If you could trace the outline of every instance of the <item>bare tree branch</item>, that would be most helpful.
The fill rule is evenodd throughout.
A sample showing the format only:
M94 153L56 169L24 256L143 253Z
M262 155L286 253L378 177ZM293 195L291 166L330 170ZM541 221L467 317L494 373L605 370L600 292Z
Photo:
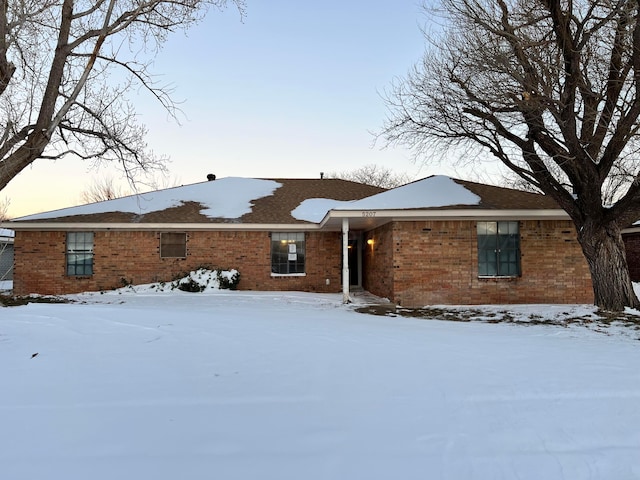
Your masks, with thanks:
M244 15L244 0L48 0L11 2L0 0L0 152L0 191L23 169L39 158L60 158L73 153L81 158L99 161L117 161L128 175L134 176L138 169L161 167L165 159L153 154L142 139L146 128L136 124L134 110L126 95L131 89L141 86L149 92L175 117L176 108L169 86L157 84L149 70L151 60L169 33L187 28L202 19L209 8L221 9L232 3ZM124 81L120 83L109 83L109 75L116 70ZM124 44L134 48L121 48Z
M338 172L329 172L327 176L330 178L338 178L389 189L403 185L410 182L411 178L405 173L398 173L388 168L373 164L369 164L354 170Z

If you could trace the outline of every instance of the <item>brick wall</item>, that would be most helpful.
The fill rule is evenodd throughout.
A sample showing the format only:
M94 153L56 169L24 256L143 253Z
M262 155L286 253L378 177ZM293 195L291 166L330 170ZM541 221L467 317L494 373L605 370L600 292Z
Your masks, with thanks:
M631 279L636 282L640 281L640 232L635 233L625 234L624 233L623 238L625 245L627 261L629 268Z
M363 271L362 285L364 289L384 298L393 299L393 288L394 288L392 271L394 267L393 262L393 254L395 249L393 237L393 224L389 223L377 229L370 232L365 233L364 238ZM366 243L369 239L373 242L370 244Z
M588 267L576 238L573 226L570 221L520 221L522 276L514 278L490 279L477 277L477 250L476 221L423 221L418 222L394 222L368 233L369 237L381 239L366 254L365 287L373 293L388 298L401 305L410 306L433 304L572 303L593 303L593 294Z
M511 279L480 279L477 275L477 256L476 223L472 221L423 221L419 222L393 222L365 234L363 277L363 287L373 293L405 306L437 304L546 303L593 303L593 295L588 268L576 239L572 224L568 221L520 221L522 276ZM272 291L291 290L337 293L341 291L341 234L337 232L308 232L306 236L306 276L271 277L269 232L187 232L187 259L160 259L159 254L159 232L113 231L96 231L94 237L94 275L87 277L68 277L65 270L65 232L39 232L17 231L15 242L14 293L20 295L33 293L56 294L105 290L120 287L124 281L136 284L170 280L200 266L239 269L241 276L239 289ZM368 239L374 240L372 245L365 244Z
M58 294L105 290L121 287L124 282L140 284L162 281L169 281L184 273L204 265L225 269L236 268L241 274L239 290L291 290L329 292L341 292L341 247L340 232L307 232L306 237L306 276L271 277L270 241L269 232L209 232L199 231L187 232L187 259L161 259L159 255L159 242L160 232L144 231L94 231L94 275L87 277L71 277L66 275L66 231L39 232L17 231L15 241L14 293L19 296L32 293L49 294Z

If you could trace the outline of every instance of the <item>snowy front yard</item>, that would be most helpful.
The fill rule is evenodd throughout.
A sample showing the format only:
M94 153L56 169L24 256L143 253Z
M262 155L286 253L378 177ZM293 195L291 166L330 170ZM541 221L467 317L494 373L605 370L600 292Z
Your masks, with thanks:
M639 336L597 331L580 326L468 323L366 315L340 303L340 295L235 292L110 293L74 296L86 303L42 304L0 308L0 477L7 480L221 479L327 480L422 479L605 479L628 480L640 478L640 345ZM538 307L535 314L545 316L545 307Z

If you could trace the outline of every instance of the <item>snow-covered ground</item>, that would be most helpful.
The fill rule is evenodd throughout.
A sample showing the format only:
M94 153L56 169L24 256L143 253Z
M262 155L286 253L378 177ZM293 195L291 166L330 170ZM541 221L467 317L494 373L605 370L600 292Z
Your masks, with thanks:
M340 295L214 291L202 293L140 289L72 296L79 303L41 304L0 308L0 478L8 480L59 479L249 480L502 479L601 479L632 480L640 476L640 335L578 326L439 321L361 314L342 304ZM526 307L540 317L558 315L552 306Z

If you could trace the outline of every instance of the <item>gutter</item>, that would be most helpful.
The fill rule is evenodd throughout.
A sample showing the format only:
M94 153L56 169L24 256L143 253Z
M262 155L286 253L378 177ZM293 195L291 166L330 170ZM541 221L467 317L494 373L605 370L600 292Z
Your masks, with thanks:
M472 220L476 219L515 220L570 220L569 215L562 209L551 210L547 209L541 210L517 209L511 210L475 209L449 210L445 209L437 210L433 209L425 210L392 210L383 209L379 210L330 210L319 224L321 228L333 219L354 218L370 220L383 219L387 221L428 220Z
M103 231L248 231L340 231L342 219L357 219L366 221L369 229L390 221L439 220L567 220L571 217L563 210L540 210L518 209L511 210L473 209L449 210L445 209L413 210L401 210L383 209L381 210L329 210L320 223L273 224L223 223L113 223L107 224L100 222L41 222L37 221L21 222L3 222L0 226L17 231L78 231L82 230ZM640 226L633 229L626 229L625 232L640 231ZM341 220L335 225L327 225L333 220Z
M82 230L101 231L139 231L143 230L164 231L288 231L300 231L319 230L320 226L316 224L253 224L231 223L126 223L72 222L8 222L2 225L10 226L13 231L78 231Z

